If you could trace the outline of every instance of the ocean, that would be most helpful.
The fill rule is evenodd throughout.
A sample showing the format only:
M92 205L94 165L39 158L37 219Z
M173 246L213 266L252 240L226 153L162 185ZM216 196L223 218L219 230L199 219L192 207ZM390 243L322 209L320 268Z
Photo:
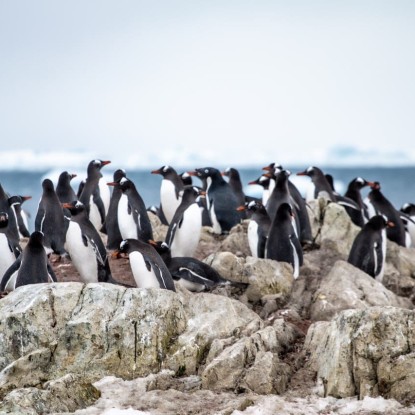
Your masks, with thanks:
M346 190L348 183L355 177L360 176L370 181L380 181L382 192L394 205L398 209L406 202L415 203L415 167L343 167L339 168L327 167L321 169L326 173L330 174L334 177L336 190L343 195ZM20 171L0 171L0 182L6 192L12 195L32 196L32 199L24 203L23 207L30 215L29 223L30 231L34 229L34 220L42 191L41 184L42 180L47 177L52 179L56 185L60 170L40 171ZM158 175L152 175L149 170L127 170L127 175L135 184L146 205L146 206L159 205L160 199L160 186L162 177ZM258 178L262 174L261 165L256 168L238 168L246 195L261 196L261 187L249 185L247 183ZM292 173L291 180L296 184L300 191L304 194L310 182L310 178L297 176L294 174L303 170L309 166L287 167ZM113 170L110 165L103 168L102 172L108 181L112 180ZM79 176L72 181L75 192L80 181L86 177L86 169L84 173L76 172ZM200 181L195 177L194 183L200 186ZM363 189L362 196L367 195L368 189ZM186 170L175 167L179 173ZM216 166L221 170L229 166ZM157 165L154 169L161 167Z

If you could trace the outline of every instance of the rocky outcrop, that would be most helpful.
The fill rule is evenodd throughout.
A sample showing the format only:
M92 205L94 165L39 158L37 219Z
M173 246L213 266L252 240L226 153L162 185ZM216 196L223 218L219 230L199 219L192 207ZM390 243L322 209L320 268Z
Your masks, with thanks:
M358 395L361 399L365 396L382 396L389 399L393 398L403 403L415 402L415 338L414 334L415 320L415 311L392 307L373 307L365 310L348 310L341 312L332 322L322 322L313 324L310 328L306 340L305 349L311 358L309 364L315 371L321 394L334 396L339 398Z

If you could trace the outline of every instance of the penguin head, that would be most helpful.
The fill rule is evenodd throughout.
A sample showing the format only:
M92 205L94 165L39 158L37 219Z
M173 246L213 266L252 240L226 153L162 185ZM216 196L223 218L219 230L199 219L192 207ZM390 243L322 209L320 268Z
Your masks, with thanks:
M276 174L283 169L282 165L276 162L273 162L266 166L261 169L263 170Z
M198 168L193 171L188 172L189 175L198 177L201 179L205 179L209 177L221 177L221 174L218 169L211 167L205 167L203 168Z
M118 181L108 182L107 185L110 186L119 186L120 189L124 192L133 187L133 182L126 177L121 177Z
M151 174L159 174L163 176L165 178L170 175L177 175L177 174L176 170L172 167L168 165L164 165L158 169L154 170L151 171Z
M117 169L113 174L113 178L114 182L118 182L119 181L124 177L126 177L126 171L123 169Z
M58 183L64 184L62 183L69 183L73 178L77 177L77 175L73 173L74 174L71 174L67 171L63 171L60 175L58 181Z
M76 215L84 211L85 211L85 206L82 202L78 200L75 200L69 203L64 203L63 202L62 207L69 210L72 215Z
M43 232L39 231L34 231L30 236L27 245L27 247L32 248L42 248L46 256L46 253L43 248L43 242L44 236Z
M414 216L415 214L415 204L410 203L406 203L401 207L400 211L404 213L405 213L410 216Z
M5 212L0 212L0 228L4 228L7 227L8 223L8 214Z
M379 182L375 181L376 182L371 182L370 187L373 190L380 190L381 188L381 186Z
M253 200L246 203L245 208L245 209L249 211L254 212L264 209L264 207L261 201L257 200Z
M123 253L128 253L130 247L130 243L127 238L120 243L120 248L119 246L118 252Z
M47 179L44 179L42 183L42 187L44 192L53 192L55 191L53 183L50 179L46 178Z
M183 183L183 185L192 185L192 177L186 172L184 172L179 175Z
M372 186L374 182L370 182L365 179L361 177L357 177L350 182L349 187L354 187L358 189L361 189L367 186Z
M297 175L302 176L308 176L311 178L315 176L319 171L322 174L321 170L314 166L311 166L309 167L303 171L297 173Z
M393 222L389 221L386 215L376 215L369 219L370 220L366 223L365 227L372 229L376 231L382 230L388 227L394 227L395 225Z

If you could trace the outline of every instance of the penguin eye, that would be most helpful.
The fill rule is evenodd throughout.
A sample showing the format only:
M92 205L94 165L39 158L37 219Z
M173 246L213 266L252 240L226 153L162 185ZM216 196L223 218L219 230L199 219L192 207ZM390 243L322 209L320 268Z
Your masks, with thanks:
M162 248L169 248L169 246L166 242L162 242L161 245Z
M249 201L248 208L252 208L255 204L255 201L251 201L250 203Z

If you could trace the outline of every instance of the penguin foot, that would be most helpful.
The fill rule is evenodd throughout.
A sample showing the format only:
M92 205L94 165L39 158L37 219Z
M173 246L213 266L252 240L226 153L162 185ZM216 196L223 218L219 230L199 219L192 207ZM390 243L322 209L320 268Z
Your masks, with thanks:
M3 292L0 292L0 299L3 298L9 294L9 293L5 291L1 291Z

